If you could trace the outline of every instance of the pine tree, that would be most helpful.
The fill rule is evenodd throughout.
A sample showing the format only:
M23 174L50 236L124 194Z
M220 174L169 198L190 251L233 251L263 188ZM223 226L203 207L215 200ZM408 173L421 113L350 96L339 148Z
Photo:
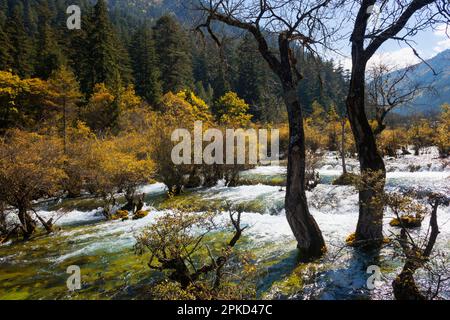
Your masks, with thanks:
M11 55L11 53L13 49L10 43L9 37L8 36L4 31L2 26L0 23L0 70L4 70L2 71L8 70L12 67L13 63L13 59Z
M227 69L226 62L222 57L218 57L216 53L213 57L208 60L208 67L210 75L210 83L214 90L215 99L217 99L224 95L232 89L231 82L229 78L230 73Z
M42 79L46 79L65 62L62 52L57 40L54 29L50 25L51 12L50 12L46 2L42 2L39 11L39 20L38 29L39 35L37 47L37 52L36 75Z
M237 50L238 54L237 56L238 60L237 67L238 76L236 86L237 94L253 107L260 102L262 97L264 80L263 79L263 73L260 55L257 46L253 37L248 34L246 34L242 40Z
M161 76L163 92L177 92L185 89L189 89L193 87L192 57L190 51L188 39L186 34L176 20L170 16L166 15L158 20L154 28L154 35L156 50L160 63Z
M108 16L107 6L104 0L99 0L94 8L93 13L89 22L87 38L87 47L90 52L87 54L88 63L85 65L90 68L90 72L87 72L88 77L86 89L91 92L96 84L103 83L110 87L120 87L124 79L130 78L127 66L121 65L121 61L120 54L124 54L123 48L117 40L112 26Z
M17 3L14 7L10 16L8 17L6 26L6 32L10 41L12 50L10 54L13 59L12 71L22 77L29 77L34 73L33 54L33 45L26 31L23 21L24 21L23 14L23 7L21 3Z
M162 89L160 79L160 72L158 68L158 60L156 54L151 31L144 23L137 31L134 35L131 45L131 56L133 68L133 73L135 81L136 92L147 100L148 103L155 105L159 100L162 93Z
M202 81L198 81L195 85L195 94L209 105L211 106L213 104L214 96L214 91L210 85L208 83L208 86L205 90L205 88Z
M36 4L35 4L33 0L22 0L23 6L23 21L25 28L26 32L31 35L32 34L36 34L38 25L38 15L35 9L34 9ZM44 1L45 2L49 0Z
M5 24L4 23L6 22L8 10L8 0L0 0L0 26Z

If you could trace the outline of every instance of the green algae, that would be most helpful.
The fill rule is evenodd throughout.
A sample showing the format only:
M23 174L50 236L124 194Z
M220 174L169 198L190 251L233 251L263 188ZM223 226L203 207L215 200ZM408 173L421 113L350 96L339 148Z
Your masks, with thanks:
M181 209L187 212L199 212L214 211L223 209L223 201L217 200L206 199L190 190L188 190L177 196L165 196L156 199L150 204L158 210Z

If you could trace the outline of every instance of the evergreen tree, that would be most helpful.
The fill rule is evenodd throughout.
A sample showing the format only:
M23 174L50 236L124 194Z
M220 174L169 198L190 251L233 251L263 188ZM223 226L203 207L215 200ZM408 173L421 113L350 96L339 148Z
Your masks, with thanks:
M31 35L36 34L38 25L38 14L36 9L35 11L36 4L34 0L21 0L23 4L23 21L27 34ZM44 0L46 1L41 1L41 5L42 4L48 1L49 0Z
M224 95L232 89L230 78L231 72L228 70L225 59L217 55L217 51L208 61L208 65L210 81L211 85L214 90L214 98L217 99Z
M155 105L161 97L162 89L160 79L160 72L158 68L158 61L155 50L151 30L146 25L142 25L134 35L131 45L131 55L136 92L147 100L148 103Z
M37 76L46 80L64 61L63 55L58 43L55 33L55 29L51 27L50 23L51 13L47 5L47 2L42 2L40 8L38 29L39 33L38 39L37 50L36 77Z
M237 50L238 54L237 72L238 74L236 86L236 93L242 98L253 108L260 102L262 97L264 80L263 79L263 68L257 46L253 37L248 34L246 34L242 40Z
M92 90L96 84L103 83L110 87L120 87L121 83L130 78L129 69L123 62L125 52L116 37L108 15L107 5L104 0L99 0L94 8L93 14L88 22L87 41L89 53L87 57L88 61L87 65L90 69L87 82L87 88L88 92L92 92ZM122 60L120 56L122 53Z
M4 24L6 21L8 13L8 0L0 0L0 26L4 25Z
M2 26L0 23L0 70L4 70L2 71L8 70L12 67L13 63L13 59L11 55L11 53L13 50L8 36L4 31Z
M207 88L205 88L202 81L198 81L195 85L195 92L198 97L199 97L209 105L211 106L213 104L214 96L214 91L211 86L211 85L208 84Z
M170 16L166 15L158 20L154 28L154 35L156 50L160 63L161 76L163 92L177 92L185 89L189 89L193 87L192 57L190 51L188 39L186 34L176 20Z
M12 50L10 54L13 59L12 71L22 77L29 77L34 73L33 49L33 45L30 38L27 34L23 21L24 21L23 14L23 7L21 3L17 3L14 7L10 16L8 17L6 25L6 32L10 41Z

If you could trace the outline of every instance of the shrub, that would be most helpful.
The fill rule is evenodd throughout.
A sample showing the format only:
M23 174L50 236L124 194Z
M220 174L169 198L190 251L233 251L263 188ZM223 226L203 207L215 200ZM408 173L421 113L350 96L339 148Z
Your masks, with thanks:
M33 209L33 201L44 197L48 197L57 195L61 189L63 180L67 177L63 169L64 160L62 143L60 139L22 131L16 129L9 132L6 137L0 139L0 200L16 209L20 223L20 229L23 235L24 239L29 239L35 230L37 223L30 213L31 210L49 233L52 229L52 220L44 221Z
M356 182L358 178L358 175L352 173L348 173L348 172L343 174L334 180L333 180L332 184L335 185L345 186L350 185L355 185Z
M145 217L149 214L149 211L140 210L136 212L133 216L133 220L136 220L141 219Z
M135 249L138 254L150 251L150 259L148 264L151 269L162 273L164 277L152 293L156 299L200 299L204 300L217 299L247 299L254 298L256 293L253 278L256 270L251 261L251 256L247 253L239 251L235 246L240 239L246 227L241 227L241 211L229 211L230 219L234 233L231 239L226 243L209 243L206 237L217 233L219 226L213 221L218 213L191 214L176 210L165 214L138 236Z
M390 221L390 225L394 227L415 228L417 228L421 226L423 219L423 217L419 216L403 215L398 218L395 218Z

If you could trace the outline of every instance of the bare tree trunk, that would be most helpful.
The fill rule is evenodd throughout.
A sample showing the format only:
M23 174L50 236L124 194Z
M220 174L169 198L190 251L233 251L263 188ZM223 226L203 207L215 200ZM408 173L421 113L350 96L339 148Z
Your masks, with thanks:
M63 104L63 142L64 154L67 154L67 133L66 135L67 129L67 119L66 100L64 97Z
M31 236L36 228L36 224L34 220L32 219L27 210L26 207L19 207L18 209L19 211L18 216L21 223L21 224L23 235L24 240L28 240Z
M385 180L386 172L384 162L377 149L375 138L365 113L365 63L355 63L353 69L349 94L347 100L347 108L348 114L356 144L360 165L361 175L365 181L365 185L359 192L359 218L356 233L356 241L362 244L374 245L377 246L381 244L383 237L382 232L383 204L377 201L377 196L384 191ZM370 175L378 173L378 179L365 179L363 175ZM360 53L354 50L353 55ZM358 58L353 60L358 62Z
M346 163L345 158L345 126L346 122L344 117L341 121L341 157L342 161L343 175L346 175L347 173Z
M413 276L416 271L419 267L419 266L411 261L407 261L404 266L400 274L393 282L393 287L394 295L396 300L426 300L426 298L418 289Z
M290 139L288 157L287 184L285 203L286 216L298 244L297 246L300 252L300 259L304 261L308 261L321 256L325 251L325 243L320 230L316 222L309 212L305 190L305 152L303 120L301 107L299 103L296 90L293 87L285 91L285 100L288 110L290 133Z
M430 227L431 231L428 237L425 248L419 248L413 241L409 244L408 239L413 239L407 235L406 227L402 226L402 230L400 236L400 243L403 251L406 257L406 262L401 272L392 283L394 294L396 300L427 300L428 298L420 292L415 282L414 275L417 270L425 265L431 255L438 236L440 232L437 220L437 211L441 202L446 202L445 198L438 196L431 197L432 209L430 221Z
M38 219L41 223L47 232L49 234L53 232L53 219L48 219L50 220L46 221L41 217L37 214L37 212L33 210L33 211Z

